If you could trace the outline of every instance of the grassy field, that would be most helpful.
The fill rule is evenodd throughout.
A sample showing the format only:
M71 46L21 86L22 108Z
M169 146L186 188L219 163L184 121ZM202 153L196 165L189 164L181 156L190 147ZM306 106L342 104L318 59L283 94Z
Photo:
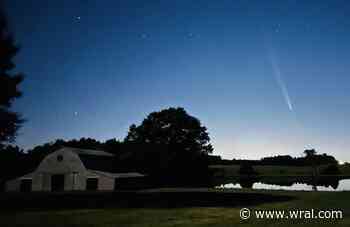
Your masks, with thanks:
M267 202L252 206L243 203L232 207L188 207L166 208L122 208L86 209L38 211L11 211L1 212L0 217L0 226L25 226L46 227L50 226L69 227L125 227L146 227L154 226L159 227L182 226L217 226L224 227L241 225L249 227L254 226L274 227L275 226L306 226L310 227L329 226L350 226L350 192L315 192L259 191L259 194L272 194L278 196L290 196L295 197L295 199L283 202ZM273 220L252 218L247 220L241 220L239 216L239 210L244 207L248 207L252 210L262 209L271 210L286 210L297 209L302 210L314 208L320 210L338 209L342 211L343 218L328 220L323 219L313 220L308 219L290 220ZM240 197L249 196L250 191L227 191L219 193L238 193Z

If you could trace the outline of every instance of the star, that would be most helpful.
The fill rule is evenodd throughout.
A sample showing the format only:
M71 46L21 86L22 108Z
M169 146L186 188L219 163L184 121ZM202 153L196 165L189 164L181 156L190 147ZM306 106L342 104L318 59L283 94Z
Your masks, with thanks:
M311 30L311 25L309 24L305 24L305 30L308 30L306 31Z
M190 32L186 34L185 38L192 39L199 38L199 35L195 33L191 32Z
M274 29L277 34L280 30L281 25L282 24L278 23L275 28L276 29Z
M77 16L76 19L79 20L82 18L79 16Z
M141 38L144 39L148 38L147 37L147 34L143 33L142 35L141 33Z

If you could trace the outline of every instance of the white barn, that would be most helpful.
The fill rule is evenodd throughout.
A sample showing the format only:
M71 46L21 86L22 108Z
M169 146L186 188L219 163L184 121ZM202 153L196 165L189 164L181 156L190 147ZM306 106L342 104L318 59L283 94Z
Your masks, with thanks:
M64 191L87 190L108 191L115 190L118 185L118 181L127 178L140 178L145 176L139 173L114 173L107 171L112 169L113 154L102 151L64 147L50 154L43 159L35 171L18 178L6 182L6 191Z

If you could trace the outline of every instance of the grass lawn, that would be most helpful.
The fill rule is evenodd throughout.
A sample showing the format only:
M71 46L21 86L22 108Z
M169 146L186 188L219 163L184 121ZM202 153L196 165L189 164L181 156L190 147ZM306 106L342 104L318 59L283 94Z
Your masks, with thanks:
M101 227L118 227L125 226L129 227L138 226L142 227L149 226L161 227L164 226L220 226L224 227L241 225L244 226L262 226L266 227L279 226L306 226L310 227L329 226L350 226L350 192L305 192L269 191L257 191L260 193L279 195L284 195L296 197L296 199L284 202L280 202L264 203L259 205L248 207L253 209L265 209L269 210L274 209L288 210L295 209L322 209L326 210L333 209L342 210L343 214L343 219L339 219L327 220L323 219L313 220L308 219L296 220L264 220L252 218L248 220L241 220L239 216L239 210L246 205L231 207L195 207L173 208L125 208L91 209L60 210L42 211L13 211L1 212L0 217L0 226L24 226L47 227L51 226L68 227L92 226ZM243 191L231 191L234 193ZM244 193L250 193L250 190Z

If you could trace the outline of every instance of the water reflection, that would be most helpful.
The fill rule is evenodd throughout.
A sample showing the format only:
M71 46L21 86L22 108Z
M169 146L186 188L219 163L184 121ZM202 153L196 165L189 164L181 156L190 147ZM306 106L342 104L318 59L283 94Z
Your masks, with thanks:
M229 182L222 182L221 184L217 184L216 188L234 188L238 189L245 188L259 189L276 190L294 190L317 191L350 191L350 179L341 179L337 177L322 177L315 179L308 177L280 177L258 178L231 178Z

